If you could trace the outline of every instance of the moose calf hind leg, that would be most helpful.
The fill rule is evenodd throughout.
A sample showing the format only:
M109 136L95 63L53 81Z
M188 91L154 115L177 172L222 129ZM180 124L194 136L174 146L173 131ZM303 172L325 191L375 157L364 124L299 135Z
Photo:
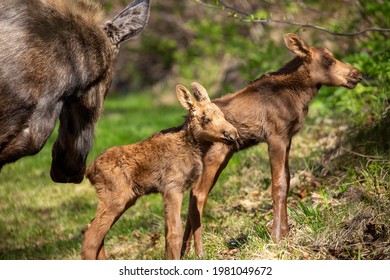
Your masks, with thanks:
M104 246L104 239L107 233L114 224L124 212L128 208L135 203L127 204L123 203L123 207L103 207L99 204L97 214L90 224L87 230L85 231L82 244L82 259L105 259L106 256Z

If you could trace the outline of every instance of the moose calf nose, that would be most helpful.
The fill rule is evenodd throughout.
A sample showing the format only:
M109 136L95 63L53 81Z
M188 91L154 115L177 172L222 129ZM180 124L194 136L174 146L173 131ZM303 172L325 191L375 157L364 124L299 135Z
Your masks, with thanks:
M237 150L239 149L241 144L242 144L240 138L236 129L232 129L231 131L224 131L223 134L225 138L229 143L229 144L233 144L236 148Z
M233 142L235 139L234 133L224 130L222 133L224 135L225 139Z
M361 81L362 81L363 77L361 72L356 68L353 68L351 71L350 75L356 79L356 80Z

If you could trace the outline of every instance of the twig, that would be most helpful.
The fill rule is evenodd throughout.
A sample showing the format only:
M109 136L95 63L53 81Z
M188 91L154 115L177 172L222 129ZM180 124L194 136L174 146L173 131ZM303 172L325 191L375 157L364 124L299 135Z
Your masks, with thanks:
M319 30L337 36L355 36L363 34L367 32L390 32L390 29L384 28L379 28L373 27L364 29L359 31L346 33L342 32L338 32L327 29L323 27L310 24L305 24L297 22L285 20L271 19L273 18L261 19L253 16L253 15L240 11L233 7L226 4L222 1L217 1L216 5L205 3L200 0L192 0L203 6L210 8L225 10L229 10L232 11L232 17L241 21L265 24L275 23L280 24L285 24L297 26L303 28L311 28Z
M346 33L332 31L327 29L323 27L318 26L309 24L303 24L295 22L289 21L280 20L268 19L267 20L255 19L256 20L252 20L252 22L265 23L274 23L287 24L297 26L304 28L311 28L320 30L336 36L356 36L370 31L379 32L390 32L390 29L380 28L366 28L366 29L354 32ZM251 21L249 20L242 20L245 21Z
M350 150L343 147L341 147L341 149L351 154L353 154L357 156L369 159L373 161L387 161L389 160L382 158L384 157L376 156L366 155L356 152Z

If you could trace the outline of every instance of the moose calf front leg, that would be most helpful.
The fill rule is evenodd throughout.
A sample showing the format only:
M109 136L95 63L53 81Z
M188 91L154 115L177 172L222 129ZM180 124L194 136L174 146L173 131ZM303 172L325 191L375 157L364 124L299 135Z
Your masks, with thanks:
M278 242L288 234L287 207L287 196L289 188L290 177L288 161L290 145L290 141L287 142L279 138L275 139L269 139L268 144L269 156L271 168L272 184L273 213L272 239L276 242Z
M234 152L231 147L221 143L214 143L213 145L205 155L203 159L204 163L204 169L200 180L194 184L192 191L191 189L187 221L185 231L183 238L182 257L190 250L192 236L194 239L194 245L196 254L200 258L204 257L205 253L202 238L203 229L202 224L202 216L209 193L213 187L222 171L228 163Z
M182 235L183 237L181 219L180 215L181 211L181 206L183 197L183 193L174 190L170 190L164 194L165 225L165 255L166 259L180 259L180 255L182 243Z

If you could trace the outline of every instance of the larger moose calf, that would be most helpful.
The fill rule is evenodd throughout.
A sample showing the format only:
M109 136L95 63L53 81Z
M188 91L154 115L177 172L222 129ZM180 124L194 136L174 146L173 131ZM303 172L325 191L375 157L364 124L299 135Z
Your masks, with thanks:
M136 0L109 22L102 24L102 8L91 0L0 0L0 170L3 165L15 161L24 156L36 154L41 150L55 127L56 120L60 119L59 135L53 146L51 176L54 181L79 183L84 177L86 158L92 146L95 124L103 108L103 102L110 85L114 58L118 52L120 43L135 36L143 30L147 22L149 13L149 0Z
M225 113L225 118L237 128L242 144L239 149L244 149L261 142L266 142L268 147L272 181L273 217L272 236L275 241L279 241L288 234L287 209L287 195L290 183L289 162L289 153L292 136L298 132L308 111L308 106L310 102L316 95L321 86L341 86L352 89L362 80L362 76L358 69L343 63L335 58L328 49L317 47L310 47L298 36L294 34L287 34L284 38L286 46L297 56L278 71L264 75L236 93L228 95L213 101ZM196 253L200 256L204 255L204 251L201 236L202 232L201 219L208 194L235 151L232 147L216 142L205 154L204 158L205 166L202 177L198 184L192 189L189 208L189 212L183 244L182 253L184 254L190 247L190 239L194 236L195 247Z
M195 100L185 87L177 85L177 96L180 102L189 112L186 123L181 127L169 129L158 133L140 143L109 149L96 159L87 170L87 176L96 189L99 201L96 215L89 225L84 235L82 247L82 259L105 259L103 243L106 233L127 208L133 205L139 197L154 192L159 192L163 195L165 215L166 259L179 259L182 239L182 227L180 217L180 211L184 190L196 183L203 169L202 157L204 152L215 141L222 142L228 145L235 143L238 135L236 129L224 119L224 115L216 105L210 102L206 90L199 84L193 83L197 100Z

